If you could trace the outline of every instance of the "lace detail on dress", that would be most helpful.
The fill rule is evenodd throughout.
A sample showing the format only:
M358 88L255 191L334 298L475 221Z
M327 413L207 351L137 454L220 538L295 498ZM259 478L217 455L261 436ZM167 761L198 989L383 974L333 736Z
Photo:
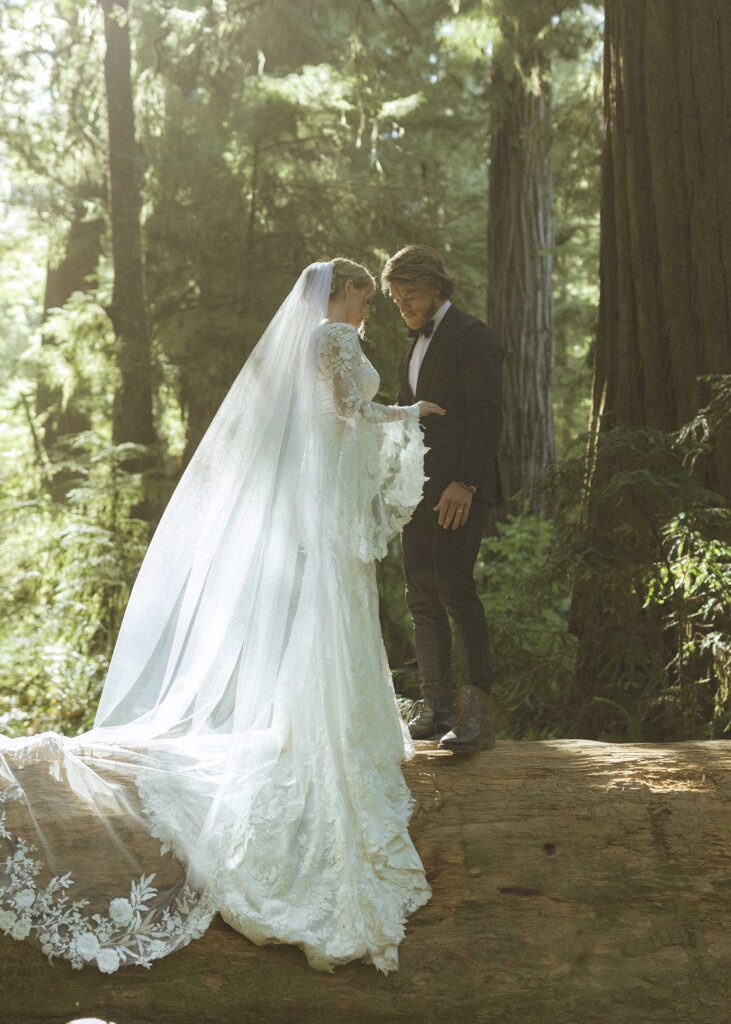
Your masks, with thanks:
M383 558L388 550L388 543L410 519L422 495L425 479L423 465L426 451L419 416L419 402L409 406L385 405L371 401L380 384L379 374L361 350L357 332L351 325L325 322L319 329L318 348L318 373L321 412L329 422L325 432L332 447L329 463L333 468L331 484L340 537L349 537L351 548L363 562Z
M75 883L70 872L54 877L42 888L36 883L43 866L32 855L38 848L7 829L7 816L3 805L10 800L22 800L22 789L0 791L0 841L11 850L0 869L7 880L0 890L0 930L13 939L24 940L33 934L51 963L54 957L66 958L76 970L91 963L104 973L113 973L124 964L135 964L149 968L152 961L198 938L207 930L216 908L186 886L176 898L174 912L166 907L157 913L149 905L158 895L158 889L152 886L155 875L141 876L138 881L131 881L128 895L114 898L109 902L107 915L87 913L88 900L70 900L68 892Z
M315 970L332 971L336 965L360 958L385 973L398 967L398 946L404 935L407 916L430 899L431 890L407 827L415 803L399 767L415 751L398 709L380 628L375 564L341 552L333 569L333 613L323 618L312 664L302 669L308 683L287 736L272 729L261 739L262 748L236 786L221 794L220 820L226 823L216 835L216 848L205 849L193 880L202 873L224 920L256 944L287 943L300 947ZM190 862L191 809L200 806L195 785L167 774L140 779L145 814L151 833L185 862Z
M390 676L387 672L370 679L375 689L362 695L362 704L352 712L381 723L380 738L361 750L352 731L295 738L297 753L285 748L248 789L255 794L238 803L231 793L230 821L217 833L215 850L209 850L206 888L224 920L256 944L285 943L301 947L313 969L326 971L357 958L372 964L385 973L398 967L398 945L404 936L406 916L427 902L432 892L407 830L414 802L398 766L404 752ZM172 850L187 860L185 824L178 807L178 796L152 776L144 785L144 806L151 833L163 842L162 851ZM364 662L363 672L369 674L380 664L372 649L352 653ZM352 582L369 590L375 586L374 564L362 565L363 579ZM363 682L353 670L345 689ZM354 605L355 626L361 625L360 610ZM352 692L345 692L340 699L352 702ZM368 619L372 631L378 619ZM363 643L372 644L372 634Z
M352 421L358 415L377 422L411 419L419 420L419 402L409 406L385 405L371 401L361 395L360 376L375 375L375 387L371 394L376 394L380 381L378 373L362 352L357 331L350 325L342 323L326 323L322 329L322 335L318 352L318 367L323 376L332 381L335 408L338 414Z

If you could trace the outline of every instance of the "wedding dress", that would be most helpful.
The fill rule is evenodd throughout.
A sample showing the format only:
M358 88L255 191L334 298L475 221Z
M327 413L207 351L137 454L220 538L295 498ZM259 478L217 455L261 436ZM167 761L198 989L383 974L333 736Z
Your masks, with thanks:
M399 712L379 626L375 564L422 497L424 445L417 408L375 404L380 376L363 353L354 327L325 320L333 266L324 262L306 268L240 372L168 504L134 583L92 730L74 738L50 732L25 739L0 738L0 930L78 968L87 964L109 973L131 963L146 966L203 934L216 913L255 943L295 943L317 970L360 958L385 973L396 968L407 915L428 901L431 891L407 827L414 803L399 767L415 750Z

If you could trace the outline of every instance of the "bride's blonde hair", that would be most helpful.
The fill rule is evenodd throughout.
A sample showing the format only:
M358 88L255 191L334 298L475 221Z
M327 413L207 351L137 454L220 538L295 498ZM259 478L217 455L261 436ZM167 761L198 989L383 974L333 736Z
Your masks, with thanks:
M352 260L342 257L336 257L331 261L333 269L330 295L334 297L341 289L347 280L352 280L355 287L360 289L370 285L375 291L376 283L375 278L364 266Z

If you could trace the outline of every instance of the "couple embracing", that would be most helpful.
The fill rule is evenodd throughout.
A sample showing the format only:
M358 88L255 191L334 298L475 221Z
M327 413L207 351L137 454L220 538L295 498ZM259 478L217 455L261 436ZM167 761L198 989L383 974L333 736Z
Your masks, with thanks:
M307 266L244 364L183 474L152 537L127 604L91 730L71 738L53 732L16 739L0 736L0 931L38 946L45 954L110 973L130 964L147 966L203 934L216 913L254 943L294 943L318 971L359 958L385 973L396 969L407 917L433 895L407 827L414 804L400 765L415 754L414 740L437 739L441 748L459 753L487 749L495 742L488 629L472 575L489 508L501 500L496 454L501 427L502 346L488 326L451 303L454 284L434 249L411 244L388 259L380 279L409 328L411 340L401 362L397 405L374 402L381 379L359 343L376 281L360 264L340 258ZM406 724L400 715L380 628L375 565L400 533L422 695ZM464 682L452 704L450 616L454 627Z

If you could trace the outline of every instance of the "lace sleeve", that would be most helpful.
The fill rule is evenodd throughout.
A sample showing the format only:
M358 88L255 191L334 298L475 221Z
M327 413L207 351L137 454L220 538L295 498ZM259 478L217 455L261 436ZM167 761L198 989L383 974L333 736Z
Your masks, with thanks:
M359 394L356 378L356 368L360 359L358 336L355 328L345 324L334 324L324 330L320 351L321 367L324 374L332 380L334 403L338 415L351 420L356 415L379 422L409 419L419 419L419 403L406 406L382 404L364 399Z

